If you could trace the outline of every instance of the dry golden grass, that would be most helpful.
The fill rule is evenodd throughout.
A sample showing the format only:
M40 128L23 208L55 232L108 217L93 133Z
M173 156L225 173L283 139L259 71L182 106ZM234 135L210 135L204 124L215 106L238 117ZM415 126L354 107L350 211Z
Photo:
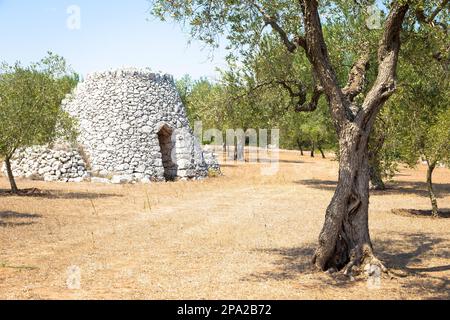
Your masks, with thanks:
M282 152L279 173L274 176L261 176L260 167L268 164L228 164L223 167L225 176L200 182L184 182L137 185L60 184L18 180L20 188L38 188L47 192L39 196L19 197L0 195L0 298L9 299L320 299L450 299L450 219L435 219L394 215L392 209L430 209L424 182L425 170L422 166L416 170L403 169L388 191L374 193L371 199L371 232L376 251L389 267L401 271L406 276L382 280L381 289L370 289L364 281L351 281L311 271L309 261L324 219L324 211L332 195L336 179L337 163L333 161L301 157L295 152ZM450 170L438 169L435 178L439 203L444 210L450 208ZM68 267L76 265L81 269L81 290L68 290L66 283ZM0 189L8 189L7 179L0 178Z

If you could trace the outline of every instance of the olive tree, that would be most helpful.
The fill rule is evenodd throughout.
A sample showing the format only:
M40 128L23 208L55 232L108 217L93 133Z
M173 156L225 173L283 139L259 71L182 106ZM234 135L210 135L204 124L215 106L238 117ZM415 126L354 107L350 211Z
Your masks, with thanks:
M435 123L428 132L424 146L423 153L427 163L428 168L427 173L427 185L432 208L432 214L435 218L439 216L439 210L437 201L433 186L433 172L439 163L450 165L450 108L438 115Z
M408 12L419 13L429 22L439 18L439 14L448 1L411 1L405 0L391 1L388 6L388 13L380 32L372 32L361 27L361 20L365 19L365 7L358 1L324 1L310 0L170 0L153 0L153 14L163 19L170 18L189 25L192 36L214 46L220 39L219 34L226 34L230 47L236 55L242 55L258 49L261 37L268 32L276 34L287 51L291 53L302 52L310 63L313 82L310 95L300 83L296 93L298 100L297 111L311 111L317 108L319 97L325 95L339 142L339 180L335 193L326 211L325 221L313 259L314 266L322 270L343 270L347 274L366 264L378 265L385 270L374 254L369 233L369 183L368 142L377 114L396 89L396 70L401 43L400 36ZM345 23L349 30L345 37L348 50L342 52L352 63L345 83L340 82L329 52L329 44L325 41L324 24ZM366 74L371 58L375 53L376 59L374 80L367 84ZM379 36L377 47L373 47L369 34ZM355 48L362 48L358 56L349 53Z
M425 41L413 47L415 51L423 52L423 55L410 56L407 61L402 62L404 66L399 75L401 80L398 94L390 101L388 108L395 123L395 131L391 139L395 139L399 143L397 147L400 160L405 162L412 167L416 166L419 160L423 160L427 166L427 175L426 179L433 215L438 216L438 205L433 186L433 173L438 165L448 163L450 159L450 85L448 71L448 66L450 59L447 52L447 58L441 60L433 59L431 53L426 54L425 45L427 49L431 46Z
M52 142L59 137L66 137L72 140L76 134L74 127L74 121L61 109L61 102L72 89L78 81L77 75L69 72L64 59L56 55L50 54L39 62L26 67L18 63L12 65L2 64L0 74L0 156L4 158L7 173L13 193L17 194L19 190L15 181L11 165L11 159L17 150L36 145L44 145Z

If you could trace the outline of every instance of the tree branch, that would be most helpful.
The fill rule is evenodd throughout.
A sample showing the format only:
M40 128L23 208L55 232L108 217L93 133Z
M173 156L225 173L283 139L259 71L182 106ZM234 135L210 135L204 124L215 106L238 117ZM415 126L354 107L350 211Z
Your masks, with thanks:
M289 94L292 99L298 99L298 103L302 104L306 102L306 94L307 96L305 85L301 82L297 81L283 80L278 80L274 79L276 80L272 80L261 82L254 86L250 88L243 94L237 96L232 100L237 100L245 96L249 95L253 92L262 89L266 87L271 87L280 86L286 90ZM298 91L293 90L293 86L298 86Z
M437 15L448 5L449 1L450 0L443 0L441 4L435 10L430 16L429 19L430 22L433 22Z
M365 51L361 56L354 64L349 74L349 78L346 87L343 88L343 92L352 103L354 98L362 92L366 83L366 78L365 76L369 66L369 61L370 57L369 52Z
M348 120L347 115L350 108L349 103L339 86L336 74L331 64L321 25L318 9L318 4L317 0L302 0L302 10L304 18L306 39L306 48L307 56L312 65L317 76L328 99L335 126L339 133L342 127Z
M271 26L273 30L277 32L284 44L288 51L292 53L296 50L298 46L305 47L305 41L303 37L299 35L295 37L293 41L290 40L287 34L283 28L279 24L276 18L266 13L260 5L254 1L251 1L251 3L257 10L262 16L265 24Z
M307 90L305 86L302 82L285 80L271 80L262 82L251 88L245 93L236 97L237 99L232 100L236 100L248 95L254 91L267 87L281 86L283 88L288 92L293 101L296 100L294 103L296 112L312 112L317 109L319 100L324 92L323 87L315 80L314 87L311 98L309 102L307 102ZM293 85L298 87L297 91L293 89Z
M363 126L374 119L373 115L377 113L388 99L394 92L396 88L396 70L399 52L401 44L400 39L400 35L404 19L409 7L407 3L401 5L395 2L385 24L384 33L380 41L378 52L378 74L375 82L365 99L362 107L357 116L357 121Z
M416 12L416 16L419 21L423 23L431 24L433 25L436 17L448 4L450 0L443 0L440 5L437 6L435 10L431 13L429 17L427 17L423 9L417 9ZM445 29L447 28L445 25Z
M304 102L298 104L295 110L297 112L312 112L316 110L317 109L320 98L324 92L323 87L318 84L316 84L314 88L313 93L311 99L309 103L306 103L306 101L302 101Z

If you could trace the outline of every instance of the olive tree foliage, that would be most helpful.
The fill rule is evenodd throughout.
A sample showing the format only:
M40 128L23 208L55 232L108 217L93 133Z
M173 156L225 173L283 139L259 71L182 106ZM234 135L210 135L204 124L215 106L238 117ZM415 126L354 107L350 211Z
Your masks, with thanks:
M69 70L65 61L62 57L49 53L47 57L38 62L24 67L18 62L12 65L2 63L0 73L0 156L4 158L12 192L18 193L18 189L13 175L10 161L15 152L19 149L37 145L42 145L54 142L57 138L62 137L72 140L76 137L75 122L61 107L61 102L74 87L78 81L78 76Z
M448 163L450 152L450 128L449 124L450 106L450 80L449 76L450 54L450 36L440 28L430 28L426 26L419 32L408 36L415 41L405 47L405 52L411 53L402 56L400 62L401 68L399 74L399 88L397 93L388 104L386 109L390 114L394 122L392 126L394 133L390 139L397 141L397 151L400 161L406 162L409 166L415 167L419 161L424 161L428 166L427 183L432 210L434 216L438 215L438 205L432 182L433 172L438 165Z
M177 86L192 125L197 121L201 120L205 128L216 128L223 131L230 128L255 129L269 129L276 128L280 130L280 147L294 149L299 148L303 155L303 150L311 148L314 156L314 150L318 149L324 157L324 149L334 149L336 144L335 133L327 107L325 99L321 99L316 111L309 113L293 113L297 102L295 98L297 94L290 91L292 86L297 84L296 76L301 75L303 83L311 83L310 67L303 55L286 53L284 48L275 37L265 34L257 52L247 56L244 63L240 63L239 67L234 59L230 58L228 70L222 71L219 80L214 82L203 79L194 82L189 76L185 76L177 81Z
M386 182L390 182L398 172L399 164L401 160L398 151L400 141L394 139L397 125L392 117L383 109L377 118L369 141L369 172L371 187L374 190L386 190Z
M326 212L324 225L319 237L319 244L312 260L314 265L320 270L343 270L345 274L361 271L365 265L375 265L386 270L380 261L375 257L369 233L368 213L369 203L369 140L377 115L396 89L396 72L401 43L401 33L405 24L416 24L419 16L426 23L440 22L443 9L448 1L424 1L394 0L386 3L387 15L380 30L368 29L366 22L367 14L366 5L371 1L354 1L346 0L326 1L308 0L194 0L190 1L174 0L153 0L153 13L163 19L170 18L188 26L192 36L214 46L223 34L227 37L231 54L242 59L258 49L264 34L271 33L277 36L287 52L294 54L300 51L310 64L312 85L303 82L301 77L296 78L296 84L289 86L295 100L297 111L316 111L322 94L326 99L339 144L339 175L338 186ZM329 48L334 46L342 48L338 62L344 60L348 62L347 74L343 68L336 68L336 61ZM336 30L324 28L333 25L347 26ZM373 73L374 77L368 77L368 71ZM371 68L369 61L375 61Z
M202 79L194 81L187 75L176 81L177 88L187 112L188 118L192 127L196 121L202 121L204 127L211 128L218 128L217 125L224 123L226 116L226 110L223 109L223 103L226 93L223 87L206 79Z
M324 148L333 148L336 140L330 115L327 109L326 101L318 95L310 99L315 99L318 107L310 113L295 112L299 104L299 99L304 99L308 95L307 88L312 88L314 80L311 74L311 68L303 53L288 53L282 44L272 35L265 33L257 50L247 55L239 68L232 68L228 72L234 74L230 79L236 83L227 83L228 86L237 85L245 92L238 99L242 100L250 100L255 107L251 111L252 115L265 114L261 125L274 125L281 130L281 146L289 148L299 148L303 155L303 148L310 148L313 157L316 147L325 157ZM230 65L234 61L230 59Z
M254 106L254 101L250 99L237 99L236 97L243 95L244 89L235 85L229 85L228 82L231 83L229 79L230 74L224 71L220 81L213 81L206 79L202 79L194 81L187 75L177 81L177 87L184 105L185 105L190 123L194 125L196 121L202 121L203 129L218 129L223 131L227 129L242 128L246 129L258 127L260 122L259 117L264 117L263 112L259 112Z
M448 1L443 1L440 6L447 6L447 10L438 11L439 6L427 17L424 12L424 7L418 6L415 13L416 18L420 23L409 23L403 34L403 48L399 55L398 88L394 96L380 112L371 137L370 146L371 181L375 189L384 189L384 180L388 180L396 174L399 162L405 162L412 166L416 165L419 158L424 156L423 143L438 115L449 107L448 96L449 89L450 39L448 31L449 11ZM439 20L432 20L436 15L439 11Z

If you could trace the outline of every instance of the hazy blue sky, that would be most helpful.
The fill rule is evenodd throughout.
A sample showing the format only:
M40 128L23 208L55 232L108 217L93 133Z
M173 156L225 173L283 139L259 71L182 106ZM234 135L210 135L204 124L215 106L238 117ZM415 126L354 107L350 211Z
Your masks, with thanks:
M214 59L210 60L211 50L198 41L188 45L188 35L182 31L181 27L170 22L161 22L149 15L150 4L145 0L39 0L35 1L25 0L0 0L0 60L11 63L17 60L27 63L41 59L49 50L65 57L76 71L84 75L88 72L106 70L123 66L149 67L153 70L173 74L176 78L188 73L195 78L203 76L214 77L216 67L224 67L224 50L214 50ZM81 8L81 30L70 30L66 24L70 15L66 11L72 4Z

